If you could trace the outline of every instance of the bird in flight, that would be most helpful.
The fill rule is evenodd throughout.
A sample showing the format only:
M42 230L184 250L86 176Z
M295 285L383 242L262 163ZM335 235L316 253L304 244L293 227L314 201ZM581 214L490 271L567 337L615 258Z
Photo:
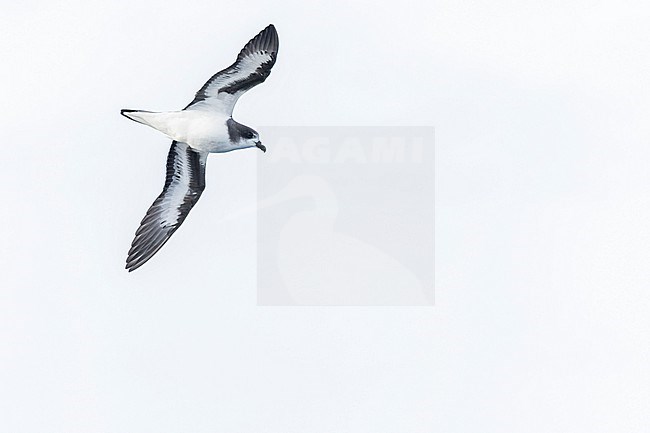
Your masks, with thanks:
M165 184L162 191L150 207L137 230L126 260L126 269L130 272L142 266L162 247L183 222L205 189L205 169L208 153L222 153L240 149L256 147L265 152L265 148L255 130L232 119L233 108L240 96L253 87L265 81L275 63L279 45L278 35L274 26L269 25L246 44L232 65L212 76L196 94L191 103L181 111L157 112L123 109L120 114L160 131L173 141L167 157Z

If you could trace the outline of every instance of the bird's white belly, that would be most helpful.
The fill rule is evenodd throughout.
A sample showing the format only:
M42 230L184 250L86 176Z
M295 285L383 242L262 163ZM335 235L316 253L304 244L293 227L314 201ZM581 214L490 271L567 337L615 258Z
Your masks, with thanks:
M227 148L231 147L226 125L223 119L211 119L208 121L200 120L189 124L182 137L178 138L189 145L193 148L205 152L223 152Z
M181 112L151 113L148 124L168 136L170 139L188 144L191 148L204 152L223 152L231 150L227 127L225 122L227 118L221 115L210 113L194 111L179 111Z

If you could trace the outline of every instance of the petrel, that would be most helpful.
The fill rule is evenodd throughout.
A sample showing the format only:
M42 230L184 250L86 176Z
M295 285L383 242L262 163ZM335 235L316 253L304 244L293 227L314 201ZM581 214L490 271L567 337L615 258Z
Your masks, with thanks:
M205 168L208 153L222 153L240 149L256 147L265 152L265 148L255 130L232 119L233 108L240 96L253 87L265 81L275 63L278 51L279 41L275 26L269 25L246 44L232 65L212 76L196 94L192 102L181 111L155 112L125 109L121 110L122 115L160 131L173 141L167 157L165 184L162 191L150 207L137 230L126 260L126 269L130 272L142 266L162 247L183 222L205 189Z

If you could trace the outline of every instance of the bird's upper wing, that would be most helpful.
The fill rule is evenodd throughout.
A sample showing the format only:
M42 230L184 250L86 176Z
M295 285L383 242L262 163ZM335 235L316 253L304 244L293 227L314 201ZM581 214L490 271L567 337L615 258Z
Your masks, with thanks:
M251 88L263 82L269 76L277 56L279 45L278 35L273 25L269 25L246 44L237 57L235 63L211 77L197 93L194 99L185 109L190 110L208 110L222 112L230 116L236 102L241 95Z
M150 207L137 230L127 257L126 268L129 272L135 270L149 260L166 242L182 223L201 195L205 187L205 166L208 153L194 151L191 147L184 143L173 141L167 159L166 180L163 190Z

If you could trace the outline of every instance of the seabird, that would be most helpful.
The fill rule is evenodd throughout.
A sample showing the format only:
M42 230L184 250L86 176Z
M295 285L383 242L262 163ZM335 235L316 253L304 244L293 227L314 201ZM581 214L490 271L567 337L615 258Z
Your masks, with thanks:
M262 144L256 131L232 119L233 108L240 96L253 87L265 81L275 63L279 45L278 35L273 25L269 25L245 45L232 65L211 77L196 94L192 102L181 111L158 112L124 109L120 113L130 119L160 131L172 140L166 166L166 178L163 190L150 207L137 230L126 260L126 269L130 272L142 266L162 247L183 222L205 189L205 168L208 153L222 153L245 148L256 147L265 152L266 148Z

